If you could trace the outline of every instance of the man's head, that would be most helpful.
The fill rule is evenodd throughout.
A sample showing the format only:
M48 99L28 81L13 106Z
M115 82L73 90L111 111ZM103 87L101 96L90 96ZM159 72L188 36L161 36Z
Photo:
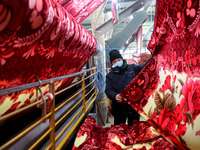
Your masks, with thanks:
M113 65L120 61L123 61L123 57L122 56L119 52L118 50L113 50L109 52L110 57L110 61L112 65Z

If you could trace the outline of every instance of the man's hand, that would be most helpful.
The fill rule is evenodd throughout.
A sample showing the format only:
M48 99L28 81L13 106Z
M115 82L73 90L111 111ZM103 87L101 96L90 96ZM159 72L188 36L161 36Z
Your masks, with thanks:
M119 103L123 102L122 101L122 96L121 98L120 94L117 94L115 97L116 101Z

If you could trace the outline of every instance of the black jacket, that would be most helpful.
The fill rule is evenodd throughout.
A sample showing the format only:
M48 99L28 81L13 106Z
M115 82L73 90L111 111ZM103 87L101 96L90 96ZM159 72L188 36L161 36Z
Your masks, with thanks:
M146 64L141 65L137 65L133 64L129 65L124 60L124 65L120 68L111 68L111 72L109 72L106 76L106 87L105 92L107 96L111 101L112 99L112 109L111 111L113 115L117 115L119 113L126 113L131 111L134 112L136 111L129 105L126 102L118 103L115 98L116 95L121 93L124 89L137 75L144 67Z

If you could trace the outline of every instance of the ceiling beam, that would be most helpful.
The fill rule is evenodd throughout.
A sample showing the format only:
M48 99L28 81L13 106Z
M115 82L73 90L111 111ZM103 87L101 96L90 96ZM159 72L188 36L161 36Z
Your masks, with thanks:
M116 24L112 24L112 19L111 19L107 21L103 24L96 28L95 33L95 37L97 38L104 34L105 33L109 30L113 28L119 24L130 16L137 12L139 10L145 7L150 4L150 3L154 1L155 0L138 0L126 9L119 13L119 22Z
M113 49L120 49L128 40L134 33L137 34L136 32L137 32L139 27L145 22L147 18L147 14L145 10L141 10L143 11L138 12L125 28L120 32L118 33L113 37L106 41L106 44L108 48Z

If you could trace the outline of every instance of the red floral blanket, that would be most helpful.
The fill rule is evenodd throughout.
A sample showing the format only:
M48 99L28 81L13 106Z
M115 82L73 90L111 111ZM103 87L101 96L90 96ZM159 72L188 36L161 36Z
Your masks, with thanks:
M34 78L38 78L41 80L52 78L77 72L81 70L85 64L94 52L97 45L96 39L83 27L77 22L77 20L58 3L53 0L2 0L0 3L0 90L37 81ZM31 103L36 100L36 93L35 88L26 90L3 96L0 97L0 116ZM58 90L69 85L73 79L73 78L68 79L56 82L56 90ZM48 84L42 87L42 92L48 92Z
M148 49L153 53L153 59L121 94L131 106L137 109L141 114L147 118L149 123L166 139L178 149L192 149L194 150L199 149L200 145L200 80L200 41L199 37L200 31L200 0L171 0L161 1L157 0L156 7L156 13L154 27L154 31L148 46Z
M88 117L80 128L77 134L77 136L74 145L73 150L120 150L124 149L129 150L147 150L145 149L154 150L158 150L165 149L172 150L174 149L172 145L164 139L152 128L148 122L141 122L135 121L132 126L129 126L125 124L122 124L118 126L114 126L103 128L101 126L97 126L96 124L96 120L92 117Z
M148 47L152 54L152 59L133 81L127 86L121 94L125 101L138 111L147 121L144 128L151 127L156 131L158 136L161 136L165 139L157 140L153 145L152 149L158 149L154 144L158 144L163 149L171 149L172 144L176 149L181 150L189 149L196 150L200 148L200 37L200 0L157 0L156 5L156 12L154 26L154 31L150 41ZM134 137L129 127L122 125L123 130L126 130L122 133L117 131L111 134L112 140L110 140L108 132L114 128L118 128L120 131L121 125L118 127L112 127L107 131L103 131L108 135L107 137L110 147L104 147L110 149L134 149L134 145L138 143L135 141L146 133L141 125L145 122L140 122L132 126L133 130L142 132ZM140 142L145 142L147 136L142 137ZM148 149L146 145L137 149ZM80 145L75 145L78 149ZM85 134L82 131L82 136Z

